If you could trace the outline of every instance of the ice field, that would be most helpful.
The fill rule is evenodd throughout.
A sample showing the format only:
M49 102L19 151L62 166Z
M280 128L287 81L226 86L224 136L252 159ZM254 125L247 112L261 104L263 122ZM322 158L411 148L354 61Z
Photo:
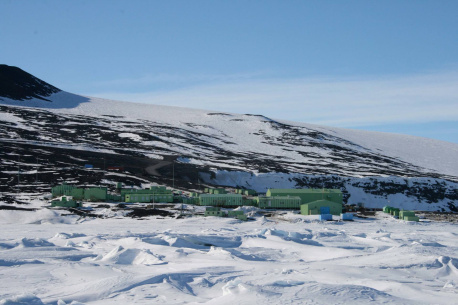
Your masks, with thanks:
M373 218L357 218L352 222L322 222L290 212L274 217L255 216L253 221L243 222L234 219L213 217L171 218L150 217L138 219L117 216L106 219L80 218L76 216L60 216L61 211L44 209L32 212L0 210L0 304L282 304L443 304L456 304L458 300L458 230L455 223L423 220L419 223L396 220L380 212Z

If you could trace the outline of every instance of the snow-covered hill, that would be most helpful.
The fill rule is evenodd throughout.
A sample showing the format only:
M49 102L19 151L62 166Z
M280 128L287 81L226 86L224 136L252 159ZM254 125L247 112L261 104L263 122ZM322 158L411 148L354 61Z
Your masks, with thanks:
M30 90L21 99L8 94L8 86L1 86L0 109L1 181L8 187L17 186L18 164L26 185L36 180L44 182L43 187L64 180L72 180L76 183L106 183L118 180L133 184L148 181L157 181L186 188L197 188L200 183L231 186L244 186L263 191L270 187L338 187L344 189L348 203L364 203L369 206L381 206L389 200L391 205L409 204L422 209L455 209L458 204L457 184L458 180L458 144L411 136L335 128L273 119L259 115L209 112L202 110L114 101L71 94L40 81L29 81L44 87L24 85ZM114 166L124 166L125 172L108 173L104 170ZM89 162L101 170L89 173L82 166ZM8 72L0 72L3 80ZM172 182L174 169L176 179ZM56 88L51 93L47 88Z

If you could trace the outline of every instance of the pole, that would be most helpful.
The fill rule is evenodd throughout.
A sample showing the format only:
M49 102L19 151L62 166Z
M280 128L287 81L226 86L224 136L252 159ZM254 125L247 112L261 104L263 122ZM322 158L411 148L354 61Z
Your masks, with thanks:
M173 187L172 187L174 190L174 178L175 176L174 171L174 167L175 161L173 161Z
M19 166L20 159L20 155L18 155L18 187L20 184L20 164Z
M36 182L34 183L38 184L38 157L36 157Z

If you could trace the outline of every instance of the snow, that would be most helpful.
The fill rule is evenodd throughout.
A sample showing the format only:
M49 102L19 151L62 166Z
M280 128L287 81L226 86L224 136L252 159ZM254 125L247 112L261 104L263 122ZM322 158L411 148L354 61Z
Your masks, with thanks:
M330 152L317 147L293 145L281 142L282 132L272 127L271 123L276 121L260 116L223 113L213 113L203 110L167 106L122 102L77 95L61 91L50 96L51 103L39 100L19 101L4 99L1 103L10 105L46 108L51 111L66 115L80 115L100 117L111 116L112 124L116 125L116 121L140 124L144 121L152 122L165 126L170 126L199 133L200 137L223 149L234 152L265 155L294 163L305 172L316 164L316 159L311 159L306 156L316 154L324 156ZM412 136L328 127L310 124L284 121L277 122L301 129L305 133L318 131L336 137L342 141L339 145L354 149L359 145L362 152L389 156L394 160L404 161L410 166L427 174L433 172L458 178L458 163L454 161L458 152L458 144ZM151 145L176 151L177 155L186 155L195 157L199 149L180 138L162 138L167 144L156 141L145 141L144 145ZM121 130L118 136L139 142L143 138L132 130ZM211 166L219 164L210 158L192 158L191 163ZM357 168L352 169L355 176L367 174L360 163ZM19 123L13 116L6 114L4 120ZM322 143L335 144L332 140L321 139ZM238 167L237 160L233 160L233 169ZM331 162L338 164L338 156ZM341 164L348 164L343 159ZM266 137L273 143L267 142Z
M137 135L139 134L129 133L120 133L117 135L121 138L128 138L134 141L140 141L142 140L141 136Z
M447 222L423 221L416 223L400 221L379 212L373 220L355 218L354 222L319 222L308 217L289 212L279 217L266 218L256 215L253 221L243 222L232 219L212 217L196 217L180 219L151 217L140 220L125 218L96 219L62 215L62 211L41 209L34 212L0 210L0 277L8 280L0 281L0 304L198 304L366 304L370 302L397 304L455 304L458 287L457 226Z

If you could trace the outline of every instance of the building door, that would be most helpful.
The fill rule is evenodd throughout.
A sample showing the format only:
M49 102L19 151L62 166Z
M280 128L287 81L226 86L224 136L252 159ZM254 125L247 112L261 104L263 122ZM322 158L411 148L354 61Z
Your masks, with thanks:
M330 207L329 207L323 206L325 207L320 207L320 214L330 214Z

